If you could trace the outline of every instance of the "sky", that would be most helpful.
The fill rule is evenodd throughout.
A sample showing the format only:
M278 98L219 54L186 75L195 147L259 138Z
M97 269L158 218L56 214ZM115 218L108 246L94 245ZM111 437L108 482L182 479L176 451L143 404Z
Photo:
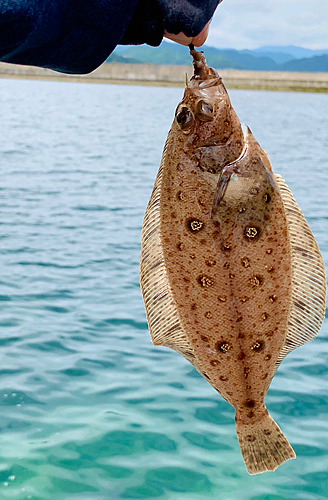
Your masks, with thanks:
M216 11L211 24L210 33L206 45L221 48L252 49L269 45L295 45L311 49L328 49L328 0L223 0Z

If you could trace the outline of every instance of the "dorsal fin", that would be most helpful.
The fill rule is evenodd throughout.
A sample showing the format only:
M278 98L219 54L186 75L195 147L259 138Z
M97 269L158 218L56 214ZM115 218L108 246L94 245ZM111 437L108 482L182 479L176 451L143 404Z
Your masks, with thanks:
M287 335L282 349L277 360L277 368L285 356L294 349L313 339L317 334L321 326L325 314L326 282L324 265L319 249L312 233L302 213L285 182L279 174L275 176L283 202L286 215L291 245L292 269L292 298Z
M160 224L160 206L161 186L164 166L166 159L166 151L171 138L171 133L170 131L164 149L160 167L149 203L147 207L142 230L142 236L140 270L140 283L146 311L148 323L153 344L165 346L177 351L182 355L190 362L194 365L194 358L193 349L183 330L171 289L164 260Z

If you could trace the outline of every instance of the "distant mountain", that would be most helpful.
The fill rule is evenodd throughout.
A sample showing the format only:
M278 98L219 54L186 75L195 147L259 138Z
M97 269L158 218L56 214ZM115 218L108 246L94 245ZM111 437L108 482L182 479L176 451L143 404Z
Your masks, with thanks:
M238 52L243 53L251 55L255 57L266 57L271 59L278 64L282 64L295 58L294 56L286 52L276 52L266 51L258 49L252 51L250 50L242 50Z
M184 65L190 65L191 61L188 48L180 45L166 42L164 42L158 47L153 47L146 45L125 47L125 51L119 50L119 57L124 60L119 62L128 62L128 59L132 59L136 60L140 63L163 64ZM245 68L233 60L233 59L225 57L222 51L208 47L203 46L204 50L206 50L207 60L210 65L218 67L231 68L237 69L239 68ZM116 54L116 48L111 56ZM108 59L107 62L111 62Z
M204 45L202 49L205 53L208 64L216 68L227 69L240 69L272 71L297 71L320 72L328 72L328 50L314 51L300 47L290 46L283 47L273 46L263 47L258 49L252 50L218 49ZM159 47L151 47L147 45L135 46L118 46L108 59L107 62L114 62L160 64L190 65L191 61L188 48L177 44L169 43L164 41Z
M316 56L309 58L297 59L293 60L281 65L280 70L283 71L288 71L321 72L328 72L328 54L320 56Z
M164 42L158 47L152 47L147 45L133 46L125 47L124 51L120 50L119 55L124 58L131 58L136 59L140 62L144 63L159 64L167 64L182 65L190 63L190 58L188 48L179 45ZM113 53L114 55L116 52L116 48Z
M124 60L119 62L128 62L127 58L136 60L142 63L161 64L186 65L190 65L191 60L188 48L184 47L180 45L166 42L163 42L159 47L151 47L146 45L126 47L124 51L120 48L118 56ZM214 67L238 69L261 69L276 70L276 63L271 59L264 57L258 55L254 56L250 53L243 54L236 50L232 49L220 50L212 47L208 47L204 45L201 49L206 52L206 57L208 64ZM116 49L112 55L116 53Z
M106 62L111 63L113 62L118 63L124 63L139 64L143 63L140 60L129 57L124 57L114 52L107 58Z
M313 50L291 45L287 46L266 46L253 50L253 52L258 53L267 53L278 54L284 53L293 57L297 59L309 58L326 54L328 54L328 49L324 50Z
M217 56L219 55L225 59L234 63L234 66L230 66L239 69L264 70L277 70L277 63L273 60L265 56L255 56L249 51L238 51L234 49L218 49L211 47L203 46L202 48L205 52L207 61L210 66L219 67L223 68L223 67L227 68L228 66L220 66L217 62Z

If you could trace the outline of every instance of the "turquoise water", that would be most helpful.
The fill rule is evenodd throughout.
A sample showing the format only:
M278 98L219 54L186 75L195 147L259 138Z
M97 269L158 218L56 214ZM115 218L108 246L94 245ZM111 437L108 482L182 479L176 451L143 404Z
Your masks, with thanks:
M164 500L319 500L328 498L328 334L327 319L317 339L290 354L280 366L266 398L267 407L292 444L299 458L282 465L276 472L250 477L244 466L235 434L233 410L183 358L168 349L151 346L138 282L141 224L160 160L162 148L182 89L7 80L1 79L0 84L1 139L0 224L0 329L0 499L75 500L159 499ZM238 91L231 91L232 101L241 119L248 124L270 157L274 170L285 178L311 226L327 264L328 254L328 133L328 95Z

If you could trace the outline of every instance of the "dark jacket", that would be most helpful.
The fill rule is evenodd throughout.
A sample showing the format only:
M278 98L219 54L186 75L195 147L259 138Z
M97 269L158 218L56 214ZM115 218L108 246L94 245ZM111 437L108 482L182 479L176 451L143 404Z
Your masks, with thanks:
M140 44L145 43L155 46L159 45L162 39L164 30L176 34L182 31L188 36L196 36L212 16L217 5L221 0L51 0L0 0L0 61L45 67L67 73L87 73L92 71L104 61L118 44Z

